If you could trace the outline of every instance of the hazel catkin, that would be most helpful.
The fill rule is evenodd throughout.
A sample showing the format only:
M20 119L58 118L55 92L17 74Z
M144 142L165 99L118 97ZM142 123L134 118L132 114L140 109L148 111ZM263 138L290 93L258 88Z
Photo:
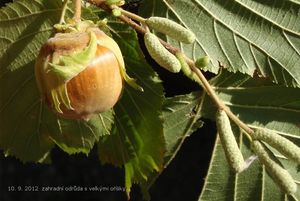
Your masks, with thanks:
M297 190L297 185L294 181L294 180L288 172L288 171L281 167L281 166L271 159L269 155L262 144L257 140L253 140L251 145L252 149L256 154L261 162L265 165L267 171L275 182L276 182L285 193L290 194L294 194Z
M285 156L290 159L294 161L298 164L300 164L300 148L295 144L289 140L274 132L266 129L257 129L252 135L253 139L260 140L265 142L270 145L276 149Z
M151 17L147 19L146 19L145 23L152 29L165 34L175 39L184 43L192 43L194 42L196 38L193 32L189 30L177 23L173 21L166 18L160 17Z
M153 34L149 32L147 32L146 34L145 32L144 39L145 45L151 57L160 65L169 71L175 73L179 72L181 68L181 65L177 58L171 53L162 45L157 37Z
M227 115L224 110L218 110L216 114L216 121L218 133L221 141L222 146L223 146L226 157L229 164L234 171L238 173L244 170L245 163L244 160L243 156L239 148L232 130L229 119Z

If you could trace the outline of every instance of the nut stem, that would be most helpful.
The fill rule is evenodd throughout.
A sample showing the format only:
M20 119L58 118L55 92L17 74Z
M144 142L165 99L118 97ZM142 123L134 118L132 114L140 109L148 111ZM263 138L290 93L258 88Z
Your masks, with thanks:
M73 18L75 22L80 22L81 20L81 0L76 0L72 1L74 2L74 16Z

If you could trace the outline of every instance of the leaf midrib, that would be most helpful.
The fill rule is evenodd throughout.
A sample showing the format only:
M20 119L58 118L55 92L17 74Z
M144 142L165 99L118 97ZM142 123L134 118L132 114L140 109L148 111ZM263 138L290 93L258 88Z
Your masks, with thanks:
M229 106L234 107L244 108L251 109L260 109L275 110L289 112L300 113L300 110L297 110L289 108L271 106L261 105L262 106L258 105L248 105L238 104L230 102L225 101L223 100L224 103Z

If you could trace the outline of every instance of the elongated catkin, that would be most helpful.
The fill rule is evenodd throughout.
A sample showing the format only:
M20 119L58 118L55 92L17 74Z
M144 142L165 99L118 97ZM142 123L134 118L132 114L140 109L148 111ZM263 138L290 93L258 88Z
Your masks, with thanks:
M223 146L226 157L229 164L234 171L238 173L244 170L244 166L245 164L243 156L239 148L232 130L229 119L226 113L222 110L218 110L216 114L216 120L217 128L221 142L222 146Z
M160 17L151 17L147 19L146 19L145 23L152 29L165 34L175 39L184 43L192 43L194 42L196 38L194 34L194 33L177 23L173 21L166 18Z
M151 57L160 65L171 72L176 73L180 71L181 67L181 65L177 58L164 47L160 42L156 35L153 34L149 32L147 32L146 34L145 32L144 39L145 45Z
M296 192L297 190L297 185L294 181L294 180L288 172L288 171L282 168L281 166L271 159L269 155L263 146L259 141L255 140L253 140L251 145L252 149L256 154L261 162L265 165L267 171L273 179L280 187L284 192L288 194L292 194Z
M300 164L300 148L295 144L289 140L274 132L266 129L258 129L252 134L253 139L260 140L265 142L270 145L276 149L285 156L290 159L294 161L299 164Z

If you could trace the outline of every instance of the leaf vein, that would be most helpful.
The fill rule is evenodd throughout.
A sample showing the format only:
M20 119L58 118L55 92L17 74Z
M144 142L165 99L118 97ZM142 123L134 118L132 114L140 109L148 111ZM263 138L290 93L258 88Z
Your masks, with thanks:
M214 33L219 44L221 49L228 61L231 67L232 65L232 67L235 65L233 65L231 60L225 50L225 49L222 44L220 40L220 37L218 33L217 32L217 24L216 20L212 21L214 22L213 25Z
M61 9L44 9L46 10L35 12L36 13L31 13L29 14L16 17L12 17L7 19L0 19L0 23L7 22L9 22L23 19L29 17L35 16L37 15L46 14L48 13L61 11Z
M282 32L283 34L290 46L294 49L296 53L300 56L300 52L291 41L287 35L283 30Z
M247 62L246 61L244 57L241 52L241 50L239 46L237 41L237 37L236 34L232 33L233 34L234 44L236 47L238 51L237 51L243 61L245 65L248 69L252 69L251 68Z
M225 101L224 102L225 104L233 107L245 108L254 109L264 109L273 110L278 111L276 110L290 112L300 113L300 110L297 110L289 108L271 106L267 106L251 105L243 105L229 102Z
M249 7L241 2L240 0L235 0L235 2L236 2L245 8L249 10L253 13L254 13L264 19L270 22L274 25L278 27L283 30L287 31L296 35L300 36L300 34L297 32L290 29L284 27L278 23L277 23L271 19L266 17L267 16L265 16L254 10ZM284 19L283 17L282 22ZM284 3L283 0L282 2Z
M108 129L107 128L102 115L100 114L98 114L98 118L99 118L103 127L107 134L109 134L110 133Z
M91 134L90 135L94 137L95 141L99 140L98 139L98 138L94 130L87 122L83 122L83 125L91 131Z

